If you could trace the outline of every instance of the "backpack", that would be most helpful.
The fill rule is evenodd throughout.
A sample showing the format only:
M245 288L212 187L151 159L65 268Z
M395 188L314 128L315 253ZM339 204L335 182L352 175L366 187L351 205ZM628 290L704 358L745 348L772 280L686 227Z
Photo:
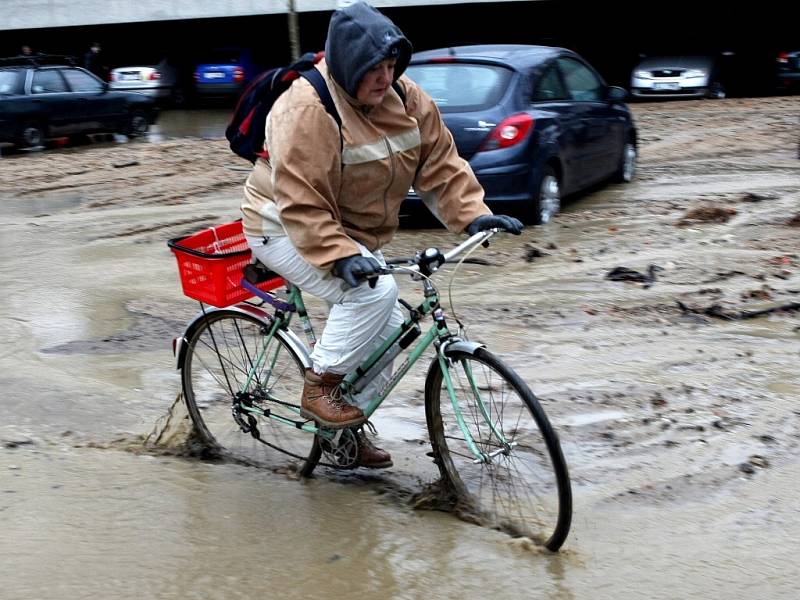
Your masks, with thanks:
M323 76L314 66L323 58L324 52L303 54L297 62L288 66L271 69L259 74L244 90L235 108L225 132L231 151L254 164L258 157L268 158L268 153L264 148L265 128L267 116L278 97L289 88L293 81L302 76L314 87L326 110L336 122L341 133L342 122ZM396 81L391 84L405 105L406 99L402 89Z

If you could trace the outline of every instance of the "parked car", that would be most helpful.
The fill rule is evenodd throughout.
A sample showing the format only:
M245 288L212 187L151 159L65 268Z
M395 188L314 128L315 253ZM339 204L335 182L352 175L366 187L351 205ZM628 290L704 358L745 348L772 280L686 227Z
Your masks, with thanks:
M636 98L691 97L716 98L725 98L726 91L721 70L721 62L713 56L654 56L643 58L634 68L631 77L631 95Z
M235 48L213 50L201 63L196 66L194 73L196 93L201 97L237 97L247 84L257 73L259 69L253 61L249 51Z
M777 87L782 90L789 91L800 89L800 50L780 52L777 57Z
M139 65L123 66L112 69L109 80L111 90L135 92L149 96L158 101L180 106L185 104L189 95L191 73L186 78L184 65L172 57L164 57L159 60Z
M0 142L9 142L23 147L38 146L47 138L102 132L117 132L133 137L143 135L156 118L157 112L153 99L139 94L109 90L108 84L82 68L76 67L63 57L38 57L0 59Z
M564 48L520 45L483 45L458 47L420 52L413 56L407 72L435 101L462 157L468 161L484 189L487 203L499 212L513 212L534 223L547 223L560 209L563 197L608 179L624 182L633 179L637 154L637 133L631 114L623 101L627 94L624 89L607 85L599 74L578 54ZM403 207L413 212L425 199L412 190Z

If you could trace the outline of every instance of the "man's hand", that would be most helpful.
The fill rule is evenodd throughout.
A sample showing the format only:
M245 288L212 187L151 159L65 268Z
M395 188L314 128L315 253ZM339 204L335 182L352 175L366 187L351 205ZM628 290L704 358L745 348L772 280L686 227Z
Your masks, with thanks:
M504 215L482 215L475 219L471 224L467 226L466 231L470 236L481 231L485 231L489 229L498 228L516 235L521 235L523 228L523 224L518 219Z
M361 284L364 279L369 279L369 283L370 287L374 288L377 282L377 276L380 272L381 266L377 260L371 257L367 257L360 255L355 255L336 260L333 266L332 273L336 276L344 280L349 286L354 288Z

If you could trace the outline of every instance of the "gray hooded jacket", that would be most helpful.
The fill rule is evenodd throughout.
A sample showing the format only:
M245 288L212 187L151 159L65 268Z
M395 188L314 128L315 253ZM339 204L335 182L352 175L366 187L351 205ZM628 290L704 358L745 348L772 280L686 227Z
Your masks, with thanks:
M335 11L331 18L325 48L326 61L332 77L351 97L356 98L359 85L366 72L383 60L395 57L397 61L394 71L395 82L403 74L409 63L412 52L412 45L399 29L386 17L365 2L358 2L347 7Z

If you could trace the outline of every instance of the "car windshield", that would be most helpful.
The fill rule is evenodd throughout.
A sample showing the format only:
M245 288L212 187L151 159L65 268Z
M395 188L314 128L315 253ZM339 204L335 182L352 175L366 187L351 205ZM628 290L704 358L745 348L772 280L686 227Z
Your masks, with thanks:
M407 75L421 86L434 100L442 112L467 112L485 109L494 105L498 102L507 88L512 72L504 67L491 65L453 62L454 63L431 63L408 66Z
M0 70L0 94L6 94L6 95L15 93L18 74L18 70Z
M214 64L235 64L241 62L241 51L233 49L229 50L221 50L213 51L203 57L201 64L209 63Z

